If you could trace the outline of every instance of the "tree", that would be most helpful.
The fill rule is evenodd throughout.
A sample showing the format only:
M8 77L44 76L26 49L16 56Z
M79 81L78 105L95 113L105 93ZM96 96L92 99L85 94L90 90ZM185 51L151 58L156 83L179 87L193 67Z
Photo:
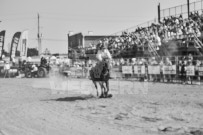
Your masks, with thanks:
M16 56L20 56L20 51L18 50L16 50Z
M38 50L35 48L28 48L27 51L27 57L38 56Z

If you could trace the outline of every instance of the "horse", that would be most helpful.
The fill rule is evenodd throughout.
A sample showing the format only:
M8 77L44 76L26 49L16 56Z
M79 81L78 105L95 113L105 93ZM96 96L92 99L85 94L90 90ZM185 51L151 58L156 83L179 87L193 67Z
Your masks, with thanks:
M90 70L90 78L95 86L95 87L97 91L97 97L102 98L110 97L113 95L108 94L109 90L109 78L110 76L107 62L102 62L102 64L98 65ZM99 77L96 78L95 76L95 72L99 70L97 70L98 66L101 70L101 75L100 73ZM97 84L98 82L101 88L101 94L99 97L98 86L97 88Z

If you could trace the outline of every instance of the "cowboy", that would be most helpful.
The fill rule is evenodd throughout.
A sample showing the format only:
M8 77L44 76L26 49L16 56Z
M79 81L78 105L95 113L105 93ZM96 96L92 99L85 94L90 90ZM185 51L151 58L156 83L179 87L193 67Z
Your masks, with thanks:
M100 44L99 48L98 46L98 51L96 55L96 57L99 62L99 63L105 61L107 62L108 68L107 66L108 70L110 70L110 63L112 59L112 57L108 49L107 48L107 44L101 43L103 44ZM109 71L109 76L110 76L110 72Z

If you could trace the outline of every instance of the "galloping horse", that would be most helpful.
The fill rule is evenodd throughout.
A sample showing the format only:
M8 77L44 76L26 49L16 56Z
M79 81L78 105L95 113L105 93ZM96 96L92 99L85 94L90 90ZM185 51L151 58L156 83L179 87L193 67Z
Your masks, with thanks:
M90 71L90 75L91 79L93 82L97 91L97 96L98 96L101 98L105 98L111 96L109 97L113 96L109 94L108 96L109 88L109 72L108 65L106 61L104 61L102 62L96 66L91 69ZM98 92L97 81L100 85L101 89L101 93L100 97Z

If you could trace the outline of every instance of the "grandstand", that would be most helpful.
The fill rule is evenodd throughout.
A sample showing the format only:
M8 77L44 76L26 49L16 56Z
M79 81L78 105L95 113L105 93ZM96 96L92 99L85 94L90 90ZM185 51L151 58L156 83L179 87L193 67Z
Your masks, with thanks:
M203 56L203 43L202 45L203 37L203 18L202 5L203 1L202 0L166 9L160 10L160 3L158 6L158 19L147 23L149 25L141 26L139 25L135 27L125 30L119 35L114 37L105 38L101 39L102 38L96 39L101 41L101 43L108 43L108 48L112 54L114 58L123 58L144 57L148 57L155 56L153 57L172 56L181 56L191 54L194 56ZM88 47L87 55L87 56L91 56L88 52L91 52Z

